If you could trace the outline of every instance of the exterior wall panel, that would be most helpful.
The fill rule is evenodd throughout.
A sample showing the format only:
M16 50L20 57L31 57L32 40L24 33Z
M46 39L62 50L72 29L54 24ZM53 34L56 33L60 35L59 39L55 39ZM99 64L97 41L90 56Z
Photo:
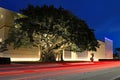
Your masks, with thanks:
M89 53L89 59L91 57L91 53L94 53L94 60L97 61L99 60L97 59L105 59L105 43L101 41L98 41L100 45L98 49L97 47L97 51L92 52L91 50Z
M7 51L0 53L0 57L10 57L12 61L38 61L40 57L39 49L38 48L34 49L26 48L13 49L12 47L8 47L8 51ZM15 17L16 19L17 13L15 13L6 9L0 7L0 41L4 41L7 36L8 31L11 26L13 26L14 21Z
M113 41L107 38L105 38L105 58L108 59L113 59Z

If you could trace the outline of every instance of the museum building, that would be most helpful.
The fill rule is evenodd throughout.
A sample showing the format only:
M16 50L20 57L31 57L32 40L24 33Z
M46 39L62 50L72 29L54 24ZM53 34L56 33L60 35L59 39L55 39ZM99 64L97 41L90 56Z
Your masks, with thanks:
M91 54L94 54L94 60L97 61L100 59L113 59L113 41L109 39L106 36L102 42L102 40L98 40L98 41L100 45L99 49L98 47L96 52L92 51L76 52L71 51L67 51L63 50L63 57L64 61L90 61ZM0 57L10 57L11 59L11 61L39 61L40 59L40 50L37 48L29 49L31 48L25 48L13 49L12 47L8 47L8 51L2 52L0 53ZM0 7L0 42L4 41L6 39L9 28L13 25L15 19L19 17L22 17L22 15L18 13L8 10L4 8Z

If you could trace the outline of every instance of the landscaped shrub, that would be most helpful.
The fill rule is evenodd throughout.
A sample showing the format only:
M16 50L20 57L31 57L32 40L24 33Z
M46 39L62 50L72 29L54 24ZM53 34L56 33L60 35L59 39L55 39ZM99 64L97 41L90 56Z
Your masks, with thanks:
M0 64L10 64L11 62L10 58L8 57L0 57Z

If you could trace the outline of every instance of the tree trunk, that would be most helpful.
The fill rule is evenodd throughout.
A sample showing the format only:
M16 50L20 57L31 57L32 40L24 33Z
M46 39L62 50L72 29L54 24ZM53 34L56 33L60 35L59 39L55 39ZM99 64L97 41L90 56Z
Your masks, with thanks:
M63 52L61 50L61 61L65 61L63 59Z

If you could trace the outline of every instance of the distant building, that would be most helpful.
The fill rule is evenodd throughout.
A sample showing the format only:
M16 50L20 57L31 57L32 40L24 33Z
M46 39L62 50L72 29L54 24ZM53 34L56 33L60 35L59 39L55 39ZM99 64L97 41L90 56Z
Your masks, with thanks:
M99 41L98 39L98 41L100 45L100 46L97 50L96 52L89 51L85 51L81 53L80 52L76 52L66 51L63 50L63 57L65 61L81 61L79 60L86 61L90 61L91 53L94 53L94 60L97 61L99 59L112 59L113 57L113 44L112 40L111 40L107 38L106 37L104 43L103 41ZM38 48L32 49L28 48L24 48L14 49L11 47L10 47L7 49L9 50L2 53L0 53L0 57L10 57L11 59L11 61L38 61L40 58L40 52ZM8 30L12 25L13 27L14 19L15 19L23 15L20 15L22 14L16 13L11 11L0 7L0 42L4 41L7 36Z

